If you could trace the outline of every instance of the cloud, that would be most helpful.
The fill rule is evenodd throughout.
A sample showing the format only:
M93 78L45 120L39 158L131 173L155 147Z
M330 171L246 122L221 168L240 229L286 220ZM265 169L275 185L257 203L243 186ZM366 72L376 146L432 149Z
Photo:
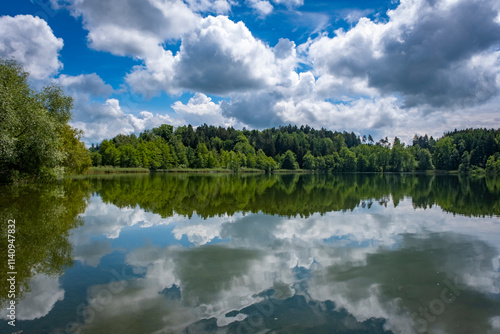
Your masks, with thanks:
M190 9L196 12L209 13L223 14L227 14L231 9L233 2L232 0L184 0L188 5Z
M46 79L57 73L63 66L59 59L59 52L63 46L63 40L54 36L53 31L43 19L29 15L18 15L14 17L8 16L0 16L0 58L7 59L13 58L21 64L27 72L29 72L32 78L42 80Z
M245 2L248 7L252 8L259 17L263 18L270 14L274 11L274 6L270 1L266 0L246 0ZM274 4L279 5L283 5L290 9L302 6L303 4L303 0L271 0Z
M280 100L283 96L279 91L272 89L268 91L251 92L232 94L230 102L224 101L220 104L223 116L229 118L234 118L243 123L256 128L265 128L274 126L277 124L283 124L282 120L277 114L273 112L272 108L276 102Z
M94 264L100 261L100 256L104 256L108 251L108 242L99 242L98 246L99 250L91 252L89 248L92 245L97 245L93 238L103 236L109 239L115 239L119 237L122 230L132 226L141 227L147 227L171 224L181 218L177 215L163 219L160 215L145 211L139 207L130 207L120 208L114 205L106 204L101 197L95 197L87 207L86 211L82 215L86 224L74 230L71 236L71 241L75 248L77 257L80 261Z
M85 29L89 31L87 38L90 46L96 50L105 51L122 56L126 55L144 59L152 52L157 52L158 47L166 40L176 40L183 34L192 29L197 24L199 17L183 1L177 0L150 0L146 1L134 0L124 2L119 0L106 1L92 0L84 0L80 1L69 0L67 6L75 17L82 17ZM193 6L201 6L207 3L202 1L192 1Z
M272 0L274 3L284 5L291 8L294 7L299 7L303 5L304 4L304 0Z
M65 90L68 94L75 95L91 95L95 97L104 97L108 96L113 93L113 89L110 85L106 83L95 73L85 75L83 74L76 76L70 76L62 74L54 81L61 85Z
M268 1L267 0L261 1L263 0L247 0L246 2L249 7L253 8L260 17L264 17L270 14L274 9L273 5Z
M186 123L194 125L200 125L205 123L216 126L221 126L225 127L241 125L233 118L227 118L222 115L222 110L219 104L214 103L211 98L201 93L196 93L188 102L187 104L177 101L171 106L178 116L180 116Z
M454 105L473 105L486 101L498 92L497 77L500 71L498 53L492 51L492 47L500 43L500 25L496 20L497 14L491 1L441 1L405 0L394 10L388 12L389 20L385 22L373 21L367 18L361 18L356 26L348 31L336 30L336 36L332 38L325 36L313 41L309 48L309 57L314 65L315 72L320 76L325 74L342 78L354 77L367 80L369 86L375 88L382 94L402 94L406 106L429 105L435 107ZM477 60L482 58L491 59L487 64Z
M153 95L160 90L173 93L185 90L214 94L222 96L235 92L263 89L282 84L296 65L296 57L294 48L288 47L288 54L284 54L281 49L279 58L274 55L273 49L254 37L243 22L235 23L225 16L208 16L200 21L199 26L183 36L179 52L174 56L171 51L159 50L157 54L146 59L144 65L134 67L133 71L127 75L127 81L134 91L149 96Z
M17 311L16 315L18 320L34 320L46 316L52 309L57 301L60 301L64 299L64 291L60 286L59 281L59 277L52 277L44 274L40 274L31 279L30 284L31 291L27 293L23 300L19 301L19 305L16 305Z
M338 13L341 15L342 19L346 21L349 25L355 24L362 18L367 16L372 13L373 13L373 10L371 9L358 10L354 9L344 9L346 10L342 10Z
M111 243L108 239L101 241L95 241L91 243L78 246L73 249L73 259L79 261L88 266L97 267L104 256L113 252L112 248Z
M223 94L232 91L236 91L261 88L277 83L273 75L275 71L274 64L274 56L269 47L265 46L262 42L254 38L246 26L241 22L235 23L223 16L218 17L208 17L202 20L200 27L189 34L183 40L179 54L176 75L176 79L182 87L210 93Z

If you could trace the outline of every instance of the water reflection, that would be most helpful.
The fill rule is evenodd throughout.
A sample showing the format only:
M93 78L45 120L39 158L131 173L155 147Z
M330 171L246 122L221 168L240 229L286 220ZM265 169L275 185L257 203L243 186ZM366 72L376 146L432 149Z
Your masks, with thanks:
M476 226L481 222L487 231L498 225L495 221L463 218L457 223L453 217L435 209L419 212L417 216L409 217L413 209L409 201L402 201L397 208L374 204L373 210L386 212L383 220L380 212L372 214L361 208L351 214L335 213L294 220L276 216L270 217L261 214L242 216L233 221L218 222L219 218L207 219L206 224L215 228L211 233L227 242L193 247L143 245L126 254L125 264L144 274L128 280L126 289L115 295L105 309L84 327L84 333L117 333L143 320L150 326L149 332L174 332L181 329L190 332L215 332L254 333L268 328L291 333L342 330L369 333L383 333L390 330L396 333L495 333L493 326L499 309L498 252L498 232L494 241L480 240L486 233ZM452 232L456 223L468 225L469 235ZM111 322L121 324L111 330L105 325ZM367 220L364 224L356 226L358 220Z
M314 213L324 213L334 211L348 211L357 207L362 203L370 205L370 201L385 201L390 197L396 206L406 197L411 197L414 208L427 208L437 204L445 210L454 213L473 216L483 216L500 215L500 178L484 178L474 179L455 176L348 174L344 175L254 175L238 177L224 174L211 176L199 175L176 175L154 174L150 175L94 178L90 180L96 193L100 195L105 203L111 203L121 208L139 206L147 211L159 214L163 217L170 217L176 214L191 217L196 214L204 218L227 214L232 215L238 212L261 212L272 215L297 216L307 217Z
M71 255L72 246L68 239L70 230L83 224L83 220L77 215L84 212L90 196L89 183L84 181L71 181L67 180L59 184L17 187L13 186L0 187L0 226L1 232L0 249L7 250L7 221L15 219L16 230L15 237L15 249L16 295L22 297L32 289L48 290L56 290L53 282L49 283L51 277L57 277L62 274L67 267L71 266L73 260ZM7 252L5 251L5 258L1 261L0 280L0 291L9 291L6 273L14 271L8 269ZM8 298L7 293L1 293L0 298L0 304L4 305ZM36 317L25 314L26 310L18 316L28 319ZM59 292L55 292L56 300L63 298ZM34 291L29 298L33 298L40 292ZM51 289L46 289L49 284Z
M343 177L314 175L254 176L141 175L97 178L72 182L80 186L71 193L80 205L70 210L74 223L77 211L84 224L62 233L75 261L74 266L58 273L30 276L32 291L19 305L28 316L19 317L18 328L27 333L253 333L261 332L292 333L496 333L500 332L500 288L499 265L500 225L498 218L499 187L494 179L469 180L456 177L353 175ZM2 323L0 332L14 332ZM60 203L52 199L54 206L61 212Z

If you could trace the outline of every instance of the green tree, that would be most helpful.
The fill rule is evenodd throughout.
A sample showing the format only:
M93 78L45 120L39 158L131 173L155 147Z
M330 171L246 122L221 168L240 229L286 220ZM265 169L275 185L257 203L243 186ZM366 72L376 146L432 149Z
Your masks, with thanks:
M213 152L215 151L209 151L207 155L207 168L214 168L219 166L218 161L216 157L216 153Z
M62 144L61 149L64 153L64 158L61 165L65 168L65 174L84 174L92 164L90 152L86 148L84 143L80 141L82 135L82 131L73 128L66 124L61 129Z
M324 129L316 130L307 126L284 126L263 130L236 130L232 127L226 128L203 125L196 128L189 126L179 127L175 132L171 126L165 124L160 127L145 131L139 135L139 139L134 135L119 135L112 139L115 149L128 144L138 148L140 143L154 143L154 145L148 144L147 150L141 149L140 164L153 169L160 164L160 168L168 168L172 166L202 168L218 166L229 168L230 152L234 152L240 167L258 168L268 170L284 165L291 169L300 168L330 172L383 172L388 171L403 172L415 170L432 170L436 164L440 169L457 169L462 161L460 157L467 151L470 156L470 168L486 168L487 158L500 152L500 130L477 129L457 130L446 134L437 142L431 137L414 135L412 146L407 146L396 137L391 144L387 136L373 145L374 141L371 136L364 136L362 140L352 132L334 132ZM99 148L91 148L90 153L99 150L103 163L116 164L116 157L123 153L114 151L108 143L104 142ZM50 114L59 115L53 119L67 119L64 99L60 100L55 99L52 104L45 103L47 110L55 110ZM93 154L92 159L94 165L100 164L98 155ZM45 96L54 96L55 89L48 89ZM298 166L293 163L294 158Z
M39 92L30 89L28 82L28 75L16 62L0 60L0 182L11 182L21 178L44 179L52 179L63 174L65 165L68 172L84 171L90 158L85 154L81 154L80 145L75 143L80 140L80 132L69 129L67 123L71 119L72 99L64 95L61 88L57 86L47 86ZM76 160L81 158L86 160L82 162ZM73 134L74 140L69 138Z
M240 170L241 165L241 161L239 155L233 151L231 151L230 150L227 164L227 168L231 170L236 173L237 172Z
M146 143L146 150L145 152L148 156L148 164L144 164L144 167L150 168L151 170L155 170L159 168L162 164L162 154L161 149L157 146L155 142L151 141Z
M369 155L368 160L369 160L368 171L372 172L376 172L380 170L379 169L377 154L373 152Z
M389 164L392 171L400 172L403 171L404 167L403 158L404 152L404 148L401 143L398 137L395 137L391 151Z
M328 169L325 161L325 157L321 156L317 156L319 157L315 157L314 165L316 170L323 171L327 171Z
M199 143L196 149L194 167L197 168L207 168L208 166L208 156L209 152L207 146L203 143Z
M218 137L215 137L211 138L211 144L212 148L219 152L223 148L224 142Z
M145 168L148 168L150 163L151 153L148 147L144 141L141 141L137 146L136 151L137 149L137 158L139 162L139 165Z
M486 172L490 174L500 174L500 157L498 157L494 155L493 155L489 157L486 164Z
M160 137L156 142L156 144L160 150L161 154L161 164L160 168L167 169L172 168L175 164L175 158L173 154L169 144L162 139Z
M420 170L434 170L435 168L432 162L432 158L431 154L427 148L423 148L425 149L419 149L417 155L418 153L418 167L416 167Z
M81 173L85 172L92 163L89 153L81 141L82 132L69 126L73 104L72 98L65 95L61 87L56 85L47 86L38 92L31 89L28 84L28 75L16 62L0 60L0 181L9 182L25 177L40 179L52 179L64 173L68 174Z
M157 136L162 138L167 142L168 142L173 134L173 126L171 125L163 124L158 127L151 130Z
M247 138L242 134L240 134L237 139L237 142L233 149L236 152L240 152L246 155L250 154L255 155L255 150L249 142Z
M311 170L315 169L315 159L313 155L309 152L303 157L303 168L306 169Z
M103 140L101 143L99 153L101 154L102 158L102 164L106 166L118 166L120 159L120 153L116 148L113 142L109 140Z
M471 157L468 151L465 151L462 156L460 165L459 166L459 172L462 174L466 174L470 173L472 169L471 166Z
M299 168L298 163L297 163L295 154L290 150L287 150L284 155L281 161L281 168L284 169L295 170Z
M196 153L194 149L188 146L188 147L185 148L185 154L187 163L187 167L192 168L196 168L197 160L197 158Z
M225 149L221 149L220 154L220 166L223 168L229 168L228 164L230 159L230 154L229 152L224 150Z
M340 152L343 147L346 147L345 140L344 136L340 133L335 136L333 143L335 150L335 151Z
M256 162L256 158L255 154L248 153L245 157L246 157L246 167L251 168L255 168L257 164Z
M101 166L102 164L102 155L98 152L91 152L91 156L92 166Z
M172 137L169 142L169 145L171 149L172 157L174 166L187 167L189 164L186 153L186 148L182 142L183 141L176 136L172 136Z
M358 156L357 154L357 171L362 172L370 171L369 170L369 161L367 157L363 154L359 154Z
M137 151L132 145L124 145L122 146L121 146L117 149L119 153L119 163L120 167L135 167L139 166L138 152Z
M335 172L340 171L339 162L340 164L340 158L338 153L337 152L333 152L333 153L324 157L324 170L330 172Z
M433 157L433 161L436 168L442 170L447 170L456 169L456 159L458 155L458 152L454 143L453 142L452 138L448 137L444 137L437 141L434 152Z
M357 167L357 159L355 153L350 150L346 147L343 147L340 152L340 156L343 160L343 171L348 172L355 172Z
M269 172L275 169L276 169L276 162L270 157L266 156L266 155L262 149L259 149L257 152L255 160L256 160L256 167L259 169Z

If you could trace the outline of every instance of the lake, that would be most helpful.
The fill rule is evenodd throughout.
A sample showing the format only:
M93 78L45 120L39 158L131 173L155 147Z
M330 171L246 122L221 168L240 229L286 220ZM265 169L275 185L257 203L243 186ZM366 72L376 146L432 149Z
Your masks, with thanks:
M65 180L53 185L0 188L1 247L5 250L0 277L2 311L0 333L93 333L392 333L500 333L500 178L463 178L458 176L400 175L338 175L286 174L282 175L180 174L151 173L132 175L107 175ZM15 271L15 294L19 299L15 311L15 328L7 322L11 269ZM8 268L8 220L15 220L15 265Z

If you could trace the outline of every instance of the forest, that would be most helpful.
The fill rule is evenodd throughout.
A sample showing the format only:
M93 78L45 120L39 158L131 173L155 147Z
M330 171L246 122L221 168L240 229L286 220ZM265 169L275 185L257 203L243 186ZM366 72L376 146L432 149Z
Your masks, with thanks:
M179 168L219 168L237 171L244 169L256 169L270 171L278 169L291 170L311 170L325 172L403 172L437 170L451 171L457 170L464 174L476 172L500 173L500 129L474 129L456 130L446 133L437 140L432 137L415 135L410 146L395 137L392 143L386 137L375 142L371 135L359 137L354 133L332 131L324 129L317 130L306 125L300 127L290 125L262 130L253 130L218 127L205 124L197 127L189 125L175 128L171 125L164 124L159 127L147 130L137 135L120 135L96 145L92 144L90 151L93 166L145 167L153 170Z

